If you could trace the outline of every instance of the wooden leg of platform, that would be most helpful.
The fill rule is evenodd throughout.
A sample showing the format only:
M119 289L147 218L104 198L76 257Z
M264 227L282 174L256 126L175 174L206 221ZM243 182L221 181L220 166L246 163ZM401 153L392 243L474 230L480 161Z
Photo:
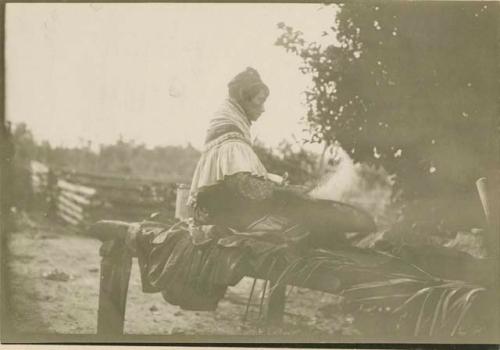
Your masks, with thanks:
M126 304L132 261L132 256L122 240L112 240L103 243L100 253L102 257L101 264L99 300L97 326L97 334L107 336L109 335L114 336L123 334Z
M270 293L269 297L267 313L267 318L268 324L274 326L278 326L282 324L284 319L285 306L286 302L286 285L282 285L274 287L276 285L272 282L271 284L272 288L272 293Z

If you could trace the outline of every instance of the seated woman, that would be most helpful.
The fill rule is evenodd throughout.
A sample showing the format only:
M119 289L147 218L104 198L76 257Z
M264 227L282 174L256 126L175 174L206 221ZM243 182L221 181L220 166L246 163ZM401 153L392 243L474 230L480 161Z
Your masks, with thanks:
M317 244L321 245L330 240L332 231L345 232L372 230L374 225L370 217L347 205L331 201L314 200L297 187L284 185L277 175L269 174L253 150L250 129L253 122L257 121L264 111L264 105L269 94L269 89L254 68L248 68L231 79L228 85L228 97L214 115L210 122L205 142L205 147L194 174L191 186L189 203L194 209L194 224L210 224L229 227L238 231L249 231L251 224L269 217L273 223L278 222L285 231L297 224L304 226L294 234L305 237L310 230Z
M214 224L228 226L239 230L243 230L256 219L271 211L273 194L279 185L269 180L271 176L252 149L251 126L264 112L264 104L269 94L269 89L262 81L257 71L252 68L248 68L231 80L228 86L229 96L215 113L209 125L206 137L204 150L196 168L191 185L189 204L194 207L195 214L194 219L197 224Z

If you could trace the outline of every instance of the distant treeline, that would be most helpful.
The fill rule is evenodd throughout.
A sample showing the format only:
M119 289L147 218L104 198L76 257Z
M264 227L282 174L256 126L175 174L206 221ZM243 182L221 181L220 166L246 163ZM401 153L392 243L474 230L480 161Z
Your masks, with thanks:
M14 126L12 136L15 148L15 156L16 164L26 167L30 160L38 160L55 169L63 169L78 172L92 173L148 179L169 182L180 182L189 183L201 152L189 144L185 146L158 146L150 148L130 140L121 139L110 145L101 145L97 151L89 143L76 147L69 147L53 146L47 141L37 142L26 124L21 123ZM311 178L316 162L316 155L301 149L295 150L290 143L284 141L278 148L273 150L260 143L255 144L255 150L269 171L280 174L288 171L291 181L298 183L303 183Z

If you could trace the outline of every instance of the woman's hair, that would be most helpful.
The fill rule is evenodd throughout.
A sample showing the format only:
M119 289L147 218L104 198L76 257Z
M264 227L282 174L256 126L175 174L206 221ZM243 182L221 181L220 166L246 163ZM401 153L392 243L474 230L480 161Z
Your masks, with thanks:
M248 101L255 97L260 91L264 91L268 97L269 93L269 89L266 84L264 84L260 77L259 73L255 69L248 67L247 69L237 75L229 82L228 86L229 96L239 102Z

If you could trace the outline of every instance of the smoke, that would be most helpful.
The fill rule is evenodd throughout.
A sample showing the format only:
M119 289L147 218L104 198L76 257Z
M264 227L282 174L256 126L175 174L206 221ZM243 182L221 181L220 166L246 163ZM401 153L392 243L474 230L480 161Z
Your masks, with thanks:
M311 191L310 195L316 198L335 200L351 204L366 210L373 216L378 226L381 230L387 229L395 223L399 216L399 208L396 202L398 196L394 188L394 176L390 175L382 168L354 162L344 150L338 146L332 146L325 154L323 161L323 175L317 187Z

